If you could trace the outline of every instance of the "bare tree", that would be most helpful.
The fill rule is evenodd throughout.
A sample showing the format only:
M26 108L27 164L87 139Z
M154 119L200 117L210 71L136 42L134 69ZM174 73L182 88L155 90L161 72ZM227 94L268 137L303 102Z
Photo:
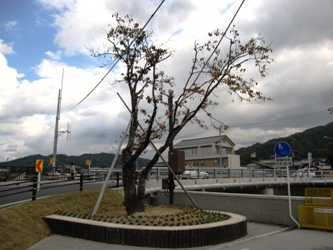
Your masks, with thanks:
M213 118L208 107L217 103L213 102L214 92L219 87L223 85L228 87L228 91L242 100L267 99L256 87L257 83L254 79L244 79L243 75L246 70L245 63L252 62L259 70L261 77L266 77L266 66L273 61L269 56L271 50L270 45L266 46L263 38L259 36L251 39L244 44L240 42L238 31L233 28L228 35L217 30L208 34L210 40L205 45L194 44L194 57L187 81L181 85L177 85L178 91L173 92L174 98L172 111L160 98L170 88L175 88L174 79L158 69L159 64L170 57L171 53L168 49L154 44L151 40L153 32L143 30L133 17L127 15L123 18L116 14L114 17L117 22L117 27L111 27L107 33L107 37L110 44L104 52L100 53L95 52L94 56L104 56L113 62L118 61L126 66L126 70L121 75L121 79L117 79L117 84L125 84L128 88L131 102L129 108L133 120L128 133L127 145L122 151L124 199L126 210L129 215L135 212L144 211L145 187L145 181L150 170L158 160L160 155L171 145L175 137L185 126L189 122L195 122L201 127L205 127L204 120L196 118L199 112L203 112L211 119ZM136 187L136 161L145 151L151 141L160 140L166 138L149 163L142 171L139 178L138 187ZM229 42L223 56L220 47L221 37ZM172 116L171 123L167 126L169 114ZM160 109L165 111L162 115Z

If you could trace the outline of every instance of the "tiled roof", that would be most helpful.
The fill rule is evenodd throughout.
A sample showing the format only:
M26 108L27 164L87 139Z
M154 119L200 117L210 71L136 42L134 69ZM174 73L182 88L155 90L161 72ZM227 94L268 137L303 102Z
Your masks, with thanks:
M184 140L174 145L174 148L181 148L193 146L202 145L210 145L210 144L219 142L220 139L225 139L229 140L233 145L233 143L226 135L222 135L220 136L215 136L209 137L199 138Z

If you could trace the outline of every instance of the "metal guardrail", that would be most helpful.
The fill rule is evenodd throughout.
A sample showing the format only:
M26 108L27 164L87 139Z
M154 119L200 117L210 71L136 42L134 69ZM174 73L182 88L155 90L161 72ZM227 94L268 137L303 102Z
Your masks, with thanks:
M37 190L42 190L50 188L57 188L70 185L79 185L79 190L82 191L83 189L83 185L88 183L104 181L106 176L102 175L98 175L94 174L90 175L77 174L72 177L71 175L55 175L57 176L49 175L44 175L48 178L43 178L39 183L36 174L28 181L11 181L1 182L0 187L0 198L13 195L29 192L32 192L32 200L36 200L37 194ZM116 187L119 187L119 172L115 177L116 183Z
M180 179L198 179L203 177L199 172L204 172L208 174L209 178L217 179L220 178L262 178L287 177L288 173L287 170L275 169L240 169L218 168L189 168L187 169L198 174L190 175L181 174L176 177ZM8 187L12 185L14 187L5 189L7 193L2 189L0 189L0 198L6 196L20 193L33 191L32 182L34 183L36 179L35 167L16 167L14 171L6 170L3 166L0 169L0 181L2 187ZM77 184L77 182L68 182L72 179L70 173L57 173L43 172L41 175L41 180L43 188L47 188L48 184L71 185ZM110 169L105 169L91 170L88 174L88 170L83 170L82 173L75 176L75 180L80 180L80 185L82 186L84 182L104 181L109 170ZM320 171L311 172L311 175L307 176L308 173L304 172L304 176L300 176L302 177L315 180L326 179L333 179L333 170L326 170ZM147 179L150 180L160 180L168 178L168 169L161 167L152 169ZM118 188L122 172L121 170L114 170L109 180L116 180L117 186ZM301 177L294 174L297 174L296 170L289 170L289 176L293 178ZM140 174L140 169L137 172L138 178Z
M204 178L204 175L200 174L200 172L204 172L208 174L209 178L257 178L268 177L272 178L277 177L288 177L288 171L283 169L240 169L218 168L192 168L190 169L184 169L196 172L196 174L190 176L183 174L176 176L180 179L197 178ZM289 177L299 177L319 179L332 178L333 180L333 170L317 171L311 172L309 176L307 172L304 172L302 176L298 176L297 170L289 170ZM150 173L149 180L153 180L154 179L159 180L165 178L167 178L168 174L168 168L153 168Z
M176 177L180 179L190 179L188 178L197 179L208 176L201 173L207 173L209 178L250 178L273 177L288 177L287 169L241 169L219 168L186 168L185 171L191 171L192 175L182 174ZM32 181L36 174L35 167L0 167L0 182L7 181ZM309 173L305 171L300 174L303 176L299 176L299 172L296 170L289 170L289 177L298 177L322 179L333 178L333 170L312 171ZM41 174L41 180L59 181L63 180L64 181L70 179L70 173L64 171L52 173L52 169L47 166ZM109 170L108 168L100 168L94 170L82 169L81 173L87 178L88 177L95 180L104 180ZM153 167L147 179L150 180L160 180L168 177L168 169L165 167ZM110 180L120 180L122 173L121 169L115 169L111 175ZM137 170L138 178L140 174L140 170Z

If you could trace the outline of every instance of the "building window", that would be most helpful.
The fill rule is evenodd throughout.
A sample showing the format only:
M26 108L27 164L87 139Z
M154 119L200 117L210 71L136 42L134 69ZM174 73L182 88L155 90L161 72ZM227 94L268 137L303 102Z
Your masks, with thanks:
M210 151L211 147L209 146L204 146L206 147L202 147L201 146L202 154L210 154Z
M232 153L232 149L228 148L227 147L226 151L229 155L230 154Z
M216 167L220 167L220 159L216 159L215 161L214 159L214 166Z
M219 167L222 166L223 167L222 161L219 160L221 159L215 159L214 161L214 165L215 167ZM221 165L220 163L221 161Z

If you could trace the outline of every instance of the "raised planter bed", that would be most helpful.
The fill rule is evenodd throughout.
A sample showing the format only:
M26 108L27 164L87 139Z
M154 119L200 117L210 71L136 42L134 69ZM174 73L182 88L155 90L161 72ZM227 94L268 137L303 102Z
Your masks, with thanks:
M43 218L49 227L52 233L89 240L113 244L116 244L147 247L178 248L198 247L201 246L214 245L239 239L247 234L247 221L246 217L240 215L229 213L223 213L230 215L230 219L224 221L199 225L191 226L165 227L147 226L127 225L83 219L59 215L50 215Z

